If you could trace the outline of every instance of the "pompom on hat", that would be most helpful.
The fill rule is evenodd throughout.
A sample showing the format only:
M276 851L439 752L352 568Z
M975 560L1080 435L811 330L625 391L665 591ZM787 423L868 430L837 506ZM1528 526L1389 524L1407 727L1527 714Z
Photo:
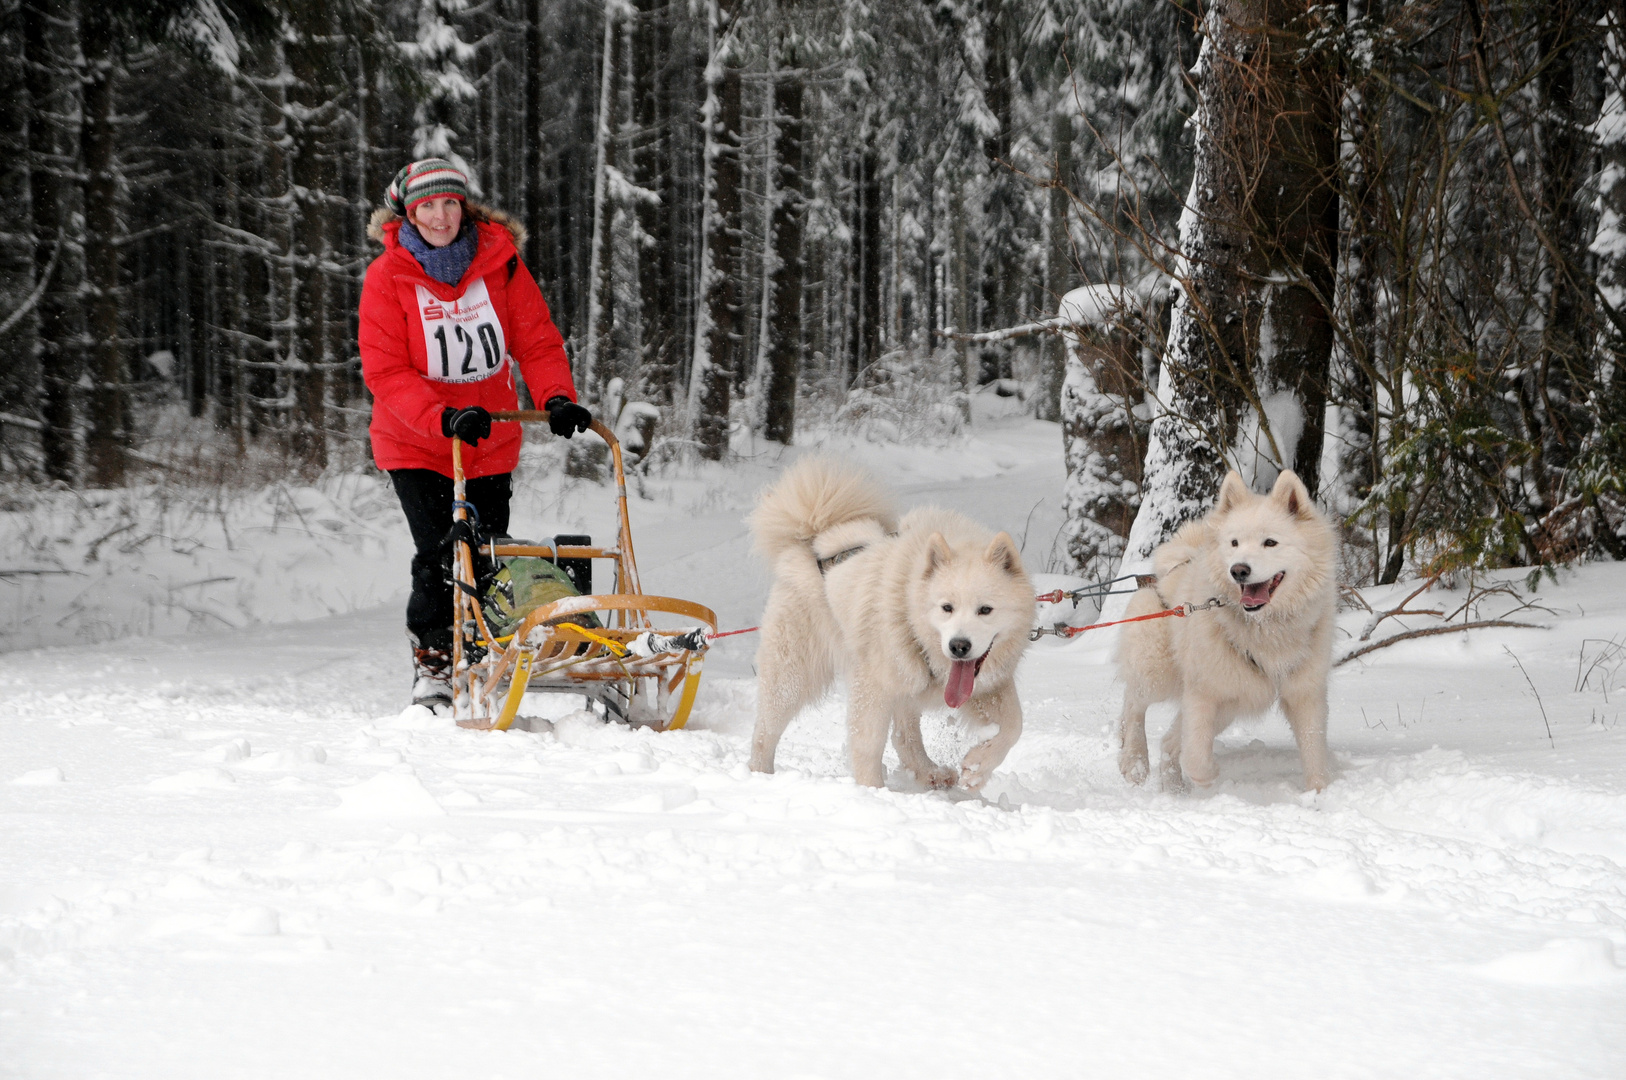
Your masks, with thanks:
M442 158L428 158L411 163L399 171L385 191L385 204L397 214L405 217L414 206L429 199L449 197L466 202L468 195L468 179L466 174L450 161Z

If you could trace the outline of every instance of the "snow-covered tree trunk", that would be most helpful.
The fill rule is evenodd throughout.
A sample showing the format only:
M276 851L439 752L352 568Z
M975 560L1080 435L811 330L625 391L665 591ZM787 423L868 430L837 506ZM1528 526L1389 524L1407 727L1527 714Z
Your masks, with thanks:
M616 96L617 31L623 0L605 0L603 7L602 50L595 131L595 155L592 235L589 259L587 333L577 380L580 393L591 399L595 394L602 376L603 354L610 344L610 330L613 313L610 275L612 260L608 246L613 225L610 174L615 165L614 109Z
M637 396L670 402L676 361L677 334L674 295L673 207L671 141L671 98L673 77L666 59L671 55L672 13L660 0L638 0L637 35L632 65L635 82L634 114L639 135L631 156L635 182L655 197L640 200L636 208L641 236L638 257L640 320L639 386L633 388Z
M1107 579L1123 554L1126 540L1138 506L1146 429L1139 409L1142 389L1133 348L1127 334L1110 322L1056 335L1064 339L1067 352L1066 378L1060 399L1067 479L1064 491L1064 516L1068 555L1075 572L1091 580ZM1062 304L1062 314L1069 314L1067 303Z
M288 42L279 41L270 55L260 97L264 114L264 160L255 225L265 243L257 253L251 276L255 326L263 357L253 365L250 385L252 397L251 435L269 428L281 438L284 453L294 453L291 411L298 374L297 315L294 305L298 290L296 219L292 160L295 142L290 88L295 80Z
M709 0L711 45L706 73L707 96L702 120L705 126L705 162L704 249L700 279L702 294L690 388L691 423L703 457L719 461L728 450L731 386L739 362L740 342L738 286L740 242L741 184L741 75L737 19L739 0Z
M226 434L234 451L241 455L245 433L242 382L242 348L239 336L248 325L242 252L236 246L217 248L215 272L211 279L215 289L216 307L213 418L215 429ZM230 235L241 235L242 201L236 168L226 168L219 177L218 204L223 211L216 223ZM242 104L240 87L233 85L230 114L249 122L252 118Z
M1234 437L1238 400L1231 379L1248 369L1243 331L1245 311L1239 279L1246 232L1230 217L1229 204L1239 193L1241 180L1227 151L1226 129L1230 104L1224 75L1241 45L1226 19L1227 5L1219 4L1209 14L1195 76L1198 90L1194 176L1180 224L1173 310L1156 398L1158 410L1150 427L1141 504L1128 537L1120 573L1145 572L1153 550L1183 524L1207 511L1226 470L1225 452Z
M127 399L128 367L120 329L119 191L115 83L118 70L120 41L109 11L93 4L82 10L80 40L85 66L81 134L85 227L85 253L91 386L86 452L91 482L100 487L123 483L130 425Z
M1314 492L1319 462L1331 328L1326 306L1331 298L1337 218L1334 191L1336 108L1331 68L1307 43L1315 9L1301 0L1224 0L1209 10L1196 75L1198 98L1194 176L1182 219L1174 305L1148 446L1142 502L1129 537L1121 573L1144 571L1154 549L1183 523L1207 512L1227 468L1239 466L1250 481L1268 484L1279 469L1296 468Z
M1012 171L1012 151L1015 126L1014 108L1018 91L1013 60L1023 12L1017 0L982 0L984 53L982 69L984 102L991 125L983 131L982 149L985 159L982 212L986 225L978 245L985 320L978 328L1012 326L1022 318L1017 302L1024 273L1018 221L1020 208L1019 180ZM997 378L1010 372L995 370L986 374Z
M328 351L329 287L326 268L331 264L332 213L328 202L335 178L331 149L324 138L337 108L326 88L332 75L332 51L330 43L308 29L286 45L292 83L287 108L289 139L291 246L284 254L290 266L288 299L294 325L287 339L292 351L286 356L293 410L290 420L290 448L298 457L296 468L305 479L314 480L328 465L328 370L332 362Z
M1578 456L1576 485L1598 519L1590 524L1599 546L1616 559L1626 558L1626 332L1611 319L1600 320L1592 366L1593 377L1588 406L1592 423ZM1626 12L1616 7L1604 15L1604 38L1600 65L1604 98L1592 133L1598 146L1599 166L1596 183L1595 230L1589 252L1596 261L1598 302L1626 314Z
M1626 311L1626 13L1617 8L1606 17L1604 46L1601 61L1604 98L1593 133L1598 145L1600 165L1597 182L1596 232L1589 249L1597 261L1597 282L1603 301L1618 310ZM1604 323L1598 368L1606 375L1599 381L1626 387L1626 374L1620 367L1626 360L1626 334L1611 322Z
M1586 278L1587 213L1580 197L1587 153L1584 112L1586 95L1578 91L1581 19L1591 12L1587 0L1549 0L1540 6L1535 83L1539 114L1539 160L1537 224L1546 234L1539 287L1543 302L1540 356L1520 381L1533 455L1528 486L1539 495L1538 513L1559 507L1564 474L1579 445L1586 423L1581 411L1586 391L1585 369L1591 353L1590 328L1596 319Z
M71 482L78 476L74 404L82 365L77 296L82 236L79 224L83 219L72 212L71 167L77 160L78 140L70 125L78 111L77 78L62 71L63 32L46 0L34 0L18 7L24 53L24 84L29 97L28 161L35 289L43 288L38 304L37 356L40 375L40 437L44 474L54 481Z
M879 133L869 132L860 139L861 147L855 157L854 251L858 271L853 281L858 295L854 307L857 317L852 378L852 385L868 385L876 381L882 344L881 270L885 259L881 207L880 156L874 145Z
M1339 207L1341 240L1335 308L1341 331L1335 342L1330 376L1337 404L1334 427L1329 433L1333 473L1321 479L1321 500L1333 514L1343 518L1353 512L1377 481L1378 437L1380 423L1375 368L1379 363L1379 245L1382 239L1378 204L1382 174L1377 120L1381 114L1375 96L1381 87L1371 73L1374 31L1382 19L1382 0L1347 0L1345 20L1352 40L1359 43L1347 73L1340 135L1341 195ZM1367 542L1375 565L1380 561L1376 528Z
M1072 158L1073 121L1069 111L1058 110L1051 118L1051 153L1055 168L1047 198L1046 291L1052 304L1057 304L1071 287L1073 254L1068 224L1070 203L1069 189ZM1062 334L1046 334L1041 347L1041 358L1035 410L1039 420L1059 421L1062 415L1062 388L1069 360Z
M958 398L964 422L969 424L972 418L971 402L976 384L971 353L965 335L970 332L970 256L963 181L962 175L957 167L951 166L953 170L950 186L951 251L950 255L952 328L959 336L954 339L957 372L960 391Z
M522 77L524 158L524 206L527 240L524 258L532 273L540 273L543 266L543 252L548 204L548 191L546 186L543 130L546 110L544 59L544 0L524 0L523 53L524 68Z
M779 41L778 70L773 87L773 109L775 121L772 235L772 261L764 437L789 446L794 439L797 384L802 360L803 213L803 118L805 75L796 37L787 36Z

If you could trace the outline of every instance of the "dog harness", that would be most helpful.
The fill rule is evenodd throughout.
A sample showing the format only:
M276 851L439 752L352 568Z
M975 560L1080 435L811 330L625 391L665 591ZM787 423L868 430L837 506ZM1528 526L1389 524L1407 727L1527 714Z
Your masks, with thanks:
M838 552L830 556L818 559L817 563L820 574L824 575L832 568L866 549L868 545L858 545Z

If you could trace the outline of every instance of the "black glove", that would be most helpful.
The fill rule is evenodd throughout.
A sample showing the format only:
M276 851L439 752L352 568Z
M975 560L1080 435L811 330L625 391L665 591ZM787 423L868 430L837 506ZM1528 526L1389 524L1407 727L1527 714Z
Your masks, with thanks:
M589 410L560 394L548 400L545 407L549 414L549 427L554 435L568 439L572 437L575 432L587 430L594 419Z
M477 405L460 409L447 407L443 410L441 424L443 435L450 437L455 436L472 447L478 445L479 440L490 436L492 428L492 418L487 410Z

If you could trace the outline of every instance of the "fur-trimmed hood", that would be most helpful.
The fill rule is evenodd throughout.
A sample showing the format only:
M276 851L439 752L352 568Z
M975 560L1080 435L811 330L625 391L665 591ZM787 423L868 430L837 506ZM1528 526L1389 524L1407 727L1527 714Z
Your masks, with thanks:
M527 235L524 225L516 218L505 212L471 200L465 200L464 214L474 221L498 225L506 229L511 236L516 249L523 250ZM370 219L367 231L368 237L380 244L385 244L384 226L392 222L400 221L401 217L388 207L382 207L375 210Z

